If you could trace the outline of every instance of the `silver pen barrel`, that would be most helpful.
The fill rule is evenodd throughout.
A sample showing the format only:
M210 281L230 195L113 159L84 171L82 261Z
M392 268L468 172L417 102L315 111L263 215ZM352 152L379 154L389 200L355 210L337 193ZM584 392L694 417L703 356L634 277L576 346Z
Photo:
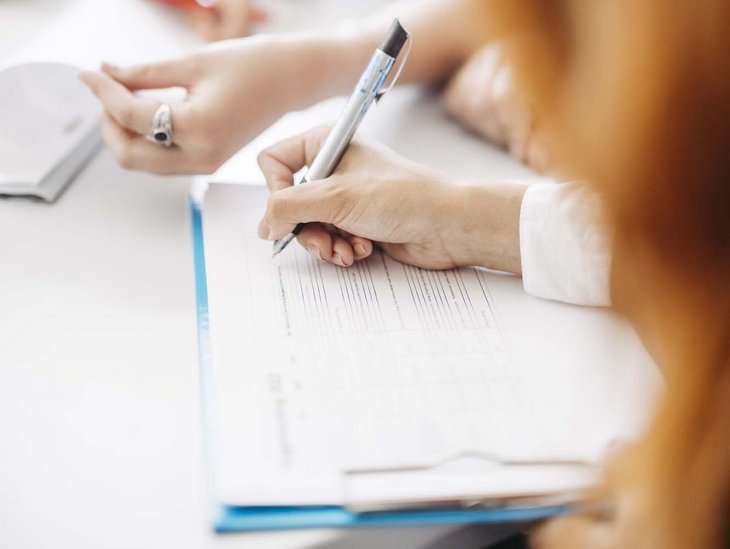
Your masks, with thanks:
M326 178L333 173L366 112L375 100L379 91L393 66L395 60L380 50L376 50L371 59L367 68L346 104L340 116L327 137L319 152L306 173L304 181L312 181Z

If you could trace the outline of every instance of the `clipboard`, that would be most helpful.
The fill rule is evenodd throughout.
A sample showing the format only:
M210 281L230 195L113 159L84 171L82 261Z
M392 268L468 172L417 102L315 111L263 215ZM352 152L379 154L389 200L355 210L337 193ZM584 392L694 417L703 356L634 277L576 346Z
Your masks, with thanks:
M570 512L573 506L569 503L552 501L544 503L528 500L520 502L475 501L459 505L431 504L426 502L419 507L378 509L359 511L343 506L230 506L220 501L215 494L211 494L212 510L212 528L218 533L296 529L436 525L445 525L532 522L558 516ZM189 205L191 223L196 301L196 312L201 391L206 467L210 486L214 485L212 479L215 474L210 457L212 450L212 420L213 382L208 290L203 229L202 193L194 189L191 195Z

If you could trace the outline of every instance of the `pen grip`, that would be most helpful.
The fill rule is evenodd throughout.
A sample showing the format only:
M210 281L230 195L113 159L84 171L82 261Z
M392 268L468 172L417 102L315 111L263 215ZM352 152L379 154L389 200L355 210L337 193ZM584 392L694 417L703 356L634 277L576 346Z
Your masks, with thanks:
M295 236L297 236L305 226L307 224L300 222L299 222L292 231L291 234Z

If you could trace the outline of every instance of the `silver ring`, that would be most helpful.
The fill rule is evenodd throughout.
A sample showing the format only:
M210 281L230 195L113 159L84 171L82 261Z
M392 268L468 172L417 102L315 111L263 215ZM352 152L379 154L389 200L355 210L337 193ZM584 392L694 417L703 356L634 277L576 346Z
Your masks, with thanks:
M153 116L152 127L150 133L150 137L152 141L166 147L171 147L173 144L172 115L170 106L163 103L158 108Z

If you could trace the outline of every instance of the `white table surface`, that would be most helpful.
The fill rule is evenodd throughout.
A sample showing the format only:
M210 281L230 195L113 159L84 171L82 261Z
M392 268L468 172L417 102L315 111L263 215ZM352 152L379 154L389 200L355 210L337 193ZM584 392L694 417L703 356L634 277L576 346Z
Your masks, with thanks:
M190 178L162 178L119 170L106 150L101 152L54 205L20 199L0 200L0 548L175 548L228 547L284 548L477 547L498 535L495 529L481 527L362 530L347 532L317 531L215 536L209 528L209 496L203 475L192 258L187 204ZM101 57L124 63L177 54L199 44L174 15L138 0L3 0L0 4L0 60L55 59L93 67ZM441 148L443 114L432 99L407 90L392 98L388 125L370 129L410 157L444 168L454 165L453 151ZM262 143L275 137L275 131L257 141L221 173L220 179L257 177L252 159ZM473 140L463 155L493 154L495 177L516 173L510 162ZM478 164L458 163L464 176L477 171ZM409 131L409 120L420 124ZM320 112L332 113L331 105Z

